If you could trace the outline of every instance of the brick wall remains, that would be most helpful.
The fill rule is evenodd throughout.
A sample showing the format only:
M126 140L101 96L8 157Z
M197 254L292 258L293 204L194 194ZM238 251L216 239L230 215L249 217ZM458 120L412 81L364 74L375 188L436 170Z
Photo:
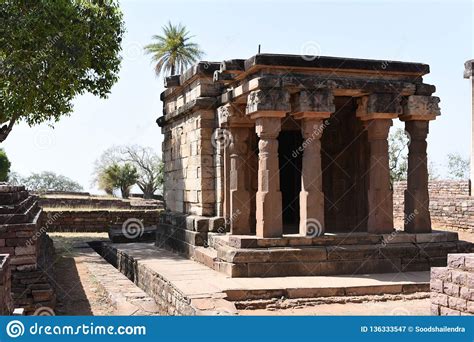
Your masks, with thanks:
M159 215L161 211L157 209L151 210L112 210L68 210L64 211L58 210L44 210L45 214L42 219L42 224L45 228L47 232L108 232L109 228L120 226L126 221L130 219L136 219L141 221L145 227L157 225L159 220Z
M449 254L447 267L435 267L431 268L431 280L430 284L431 292L431 311L433 315L474 315L474 253L469 254Z
M444 227L474 231L474 196L469 196L469 181L429 181L430 207L431 218L433 227ZM402 181L394 184L394 190L393 194L394 204L394 219L399 222L404 220L404 191L406 188L406 181Z
M11 294L11 282L10 259L8 254L0 254L0 315L4 316L11 314L13 310L13 306Z

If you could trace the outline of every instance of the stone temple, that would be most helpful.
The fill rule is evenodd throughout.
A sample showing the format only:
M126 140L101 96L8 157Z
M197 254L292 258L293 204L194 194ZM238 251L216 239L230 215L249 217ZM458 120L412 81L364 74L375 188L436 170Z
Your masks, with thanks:
M163 156L165 167L164 197L166 210L161 217L155 245L182 253L232 277L265 277L397 272L429 270L431 266L445 266L447 253L471 252L472 245L459 241L456 233L432 231L429 208L427 153L427 138L430 122L440 115L439 98L433 95L436 87L423 82L423 76L429 73L429 65L393 61L291 55L259 54L247 59L238 59L221 62L200 62L182 74L165 78L165 90L161 96L164 106L163 114L157 121L164 135ZM394 230L393 195L390 177L388 133L395 119L403 120L409 139L407 187L405 191L405 218L403 230Z

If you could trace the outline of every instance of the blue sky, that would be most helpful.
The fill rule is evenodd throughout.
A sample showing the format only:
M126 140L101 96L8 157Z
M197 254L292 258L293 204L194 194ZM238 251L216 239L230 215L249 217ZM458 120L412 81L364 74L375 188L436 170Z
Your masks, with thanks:
M169 21L185 24L206 53L205 60L218 61L233 58L248 58L256 53L258 44L262 44L262 52L299 54L312 49L319 50L320 55L424 62L430 65L432 73L425 77L425 82L436 85L436 93L441 99L442 116L430 125L428 154L431 161L444 165L448 153L457 152L468 158L470 149L471 96L470 81L463 79L463 63L473 57L473 6L471 1L259 1L183 1L121 0L127 30L123 44L123 61L119 82L113 87L110 97L104 100L88 95L77 97L73 114L63 119L52 129L45 125L30 128L25 125L16 126L4 145L14 170L24 175L45 170L57 172L78 181L87 190L94 190L90 183L95 159L110 145L137 144L152 147L161 152L162 134L155 123L163 108L158 96L163 89L163 80L154 75L150 57L142 52L143 46L149 43L152 35L161 32L161 27Z

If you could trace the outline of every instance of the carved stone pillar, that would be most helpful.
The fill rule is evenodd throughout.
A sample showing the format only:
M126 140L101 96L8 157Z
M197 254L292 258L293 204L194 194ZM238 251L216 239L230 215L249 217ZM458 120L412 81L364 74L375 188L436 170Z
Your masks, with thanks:
M361 120L366 121L364 125L368 133L368 137L370 156L368 175L369 180L368 191L368 210L367 229L368 233L380 234L392 232L394 228L393 217L393 191L391 186L389 162L388 141L388 136L389 130L392 125L392 118L396 117L402 113L401 100L396 94L374 93L359 99L358 104L357 115Z
M367 231L370 233L388 233L392 232L394 227L393 220L393 192L391 188L388 147L388 136L389 130L392 125L392 119L377 119L367 121L366 126L370 148L369 178L368 201L368 212Z
M237 105L228 104L218 108L218 122L220 127L228 130L230 140L226 148L228 160L225 166L228 177L227 189L228 193L228 209L227 221L230 226L231 234L238 235L245 235L250 234L251 230L250 214L251 206L250 184L248 166L247 162L250 127L253 127L253 123L245 114L245 110Z
M282 195L280 191L279 166L278 151L278 137L281 127L281 119L272 117L262 117L256 119L256 131L260 139L259 144L258 183L258 190L256 196L256 218L257 222L256 229L256 235L260 237L280 237L282 233Z
M284 117L290 108L289 103L289 94L285 91L281 89L273 89L269 90L257 90L250 93L248 97L247 110L247 115L256 120L256 132L260 139L259 144L258 179L258 190L256 196L256 236L266 238L281 237L283 232L282 217L282 195L280 191L278 148L278 136L281 129L281 118Z
M409 96L404 107L404 114L400 117L402 121L406 121L405 126L410 138L408 157L407 188L405 191L405 231L411 233L427 233L431 232L431 222L429 208L428 177L427 146L426 140L429 130L429 120L433 120L440 113L438 105L439 101L438 97L413 95Z
M251 233L250 214L251 204L250 202L251 198L249 189L250 185L250 181L248 178L249 173L247 169L248 142L249 138L249 128L243 127L231 127L230 132L232 137L232 141L229 147L230 157L230 210L231 214L230 219L230 224L231 234L238 235L247 235Z
M302 125L302 133L304 141L301 182L301 189L299 197L300 205L300 219L299 232L303 235L324 235L324 194L322 188L321 148L321 138L324 126L322 118L308 118L303 120ZM312 231L317 227L320 231Z
M324 128L324 119L329 117L335 110L334 103L334 98L331 92L327 90L319 90L315 91L302 91L294 95L292 102L292 115L297 119L302 119L301 124L302 135L304 139L302 149L303 154L302 159L301 189L299 197L300 205L300 218L299 231L301 235L323 235L325 230L324 213L324 194L322 188L321 145L321 138Z

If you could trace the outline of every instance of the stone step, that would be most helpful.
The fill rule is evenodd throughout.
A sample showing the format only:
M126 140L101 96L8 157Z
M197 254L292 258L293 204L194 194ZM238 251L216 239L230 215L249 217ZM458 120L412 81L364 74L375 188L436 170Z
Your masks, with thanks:
M37 201L33 201L28 207L22 208L18 208L20 209L17 213L11 214L4 214L0 215L0 224L12 224L27 223L31 222L37 213L40 209ZM19 211L24 208L23 212Z
M203 264L213 269L215 269L215 263L218 259L217 255L217 251L211 248L200 247L196 247L194 251L194 253L193 260L194 260Z
M30 207L33 202L37 201L37 197L35 196L28 196L28 197L16 204L8 205L0 205L0 215L7 214L21 213L25 211L27 209L24 209Z

